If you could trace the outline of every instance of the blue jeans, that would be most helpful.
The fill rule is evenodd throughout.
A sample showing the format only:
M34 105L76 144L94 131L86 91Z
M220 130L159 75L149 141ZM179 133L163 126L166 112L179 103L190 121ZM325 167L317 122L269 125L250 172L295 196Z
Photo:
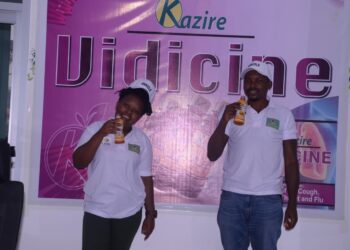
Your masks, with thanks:
M247 250L250 243L254 250L277 250L277 242L281 234L281 229L283 217L282 200L281 195L265 195L259 196L239 194L227 191L222 191L217 220L220 230L221 239L224 250Z

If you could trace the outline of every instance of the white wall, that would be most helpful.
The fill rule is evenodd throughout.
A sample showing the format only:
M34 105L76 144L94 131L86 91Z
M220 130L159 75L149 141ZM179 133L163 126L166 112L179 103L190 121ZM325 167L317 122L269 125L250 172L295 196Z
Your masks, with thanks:
M13 87L10 142L16 146L17 153L13 175L14 179L20 180L24 183L26 196L21 232L19 242L19 250L75 250L81 248L81 234L82 214L81 201L41 200L36 200L40 146L40 130L41 124L44 71L45 33L46 28L45 11L45 0L24 0L23 10L18 12L17 17L14 72ZM216 223L216 212L195 212L160 209L155 231L149 240L145 242L139 232L132 246L132 250L211 250L222 249L219 237L219 233ZM298 224L292 232L283 232L279 244L279 249L286 250L348 250L350 245L349 212L350 202L349 181L345 185L345 197L340 197L344 202L345 217L341 219L327 219L315 218L311 219L307 216L301 216ZM31 48L37 48L37 62L36 75L34 81L27 81L26 76L28 69L28 58ZM350 138L348 133L347 138L347 146L343 152L349 152L350 146ZM350 170L346 167L345 174L345 180L350 180ZM347 155L345 166L349 165L350 159ZM350 108L348 114L350 118Z

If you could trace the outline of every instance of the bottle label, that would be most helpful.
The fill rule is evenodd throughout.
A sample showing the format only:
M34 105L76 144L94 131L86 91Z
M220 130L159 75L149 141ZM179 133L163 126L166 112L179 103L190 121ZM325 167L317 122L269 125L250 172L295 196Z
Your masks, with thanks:
M246 107L246 103L245 99L241 98L239 101L240 105L240 107L236 112L234 119L235 120L233 120L236 125L243 125L245 121Z
M115 143L118 144L124 143L125 140L123 130L123 122L122 118L118 117L116 117L116 130L115 139Z

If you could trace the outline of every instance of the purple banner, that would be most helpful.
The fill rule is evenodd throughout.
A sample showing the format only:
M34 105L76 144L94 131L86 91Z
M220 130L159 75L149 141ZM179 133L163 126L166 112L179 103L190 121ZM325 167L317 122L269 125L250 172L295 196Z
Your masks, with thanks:
M242 93L241 71L252 59L265 61L274 67L274 83L270 95L273 101L292 108L298 124L298 156L303 184L299 191L299 203L306 206L323 206L328 209L334 208L337 163L336 154L339 97L343 87L339 70L341 50L329 46L341 33L335 31L334 26L318 28L317 21L329 18L335 23L343 24L343 2L329 0L326 7L306 7L304 1L298 0L287 3L233 0L215 1L207 0L196 3L192 1L116 1L72 0L48 0L44 102L39 187L39 197L78 199L83 197L83 186L87 177L86 170L76 170L72 164L72 153L83 130L93 121L108 119L112 116L118 96L116 92L138 78L148 78L156 85L157 91L153 105L154 114L140 120L137 125L147 133L153 145L154 153L153 169L155 184L155 197L157 202L171 205L186 204L217 205L221 190L223 157L216 162L210 162L206 156L206 144L218 121L218 115L223 106L237 100ZM305 26L315 8L318 14L311 29ZM298 20L291 22L290 13L298 13ZM318 40L318 32L330 34ZM335 18L333 12L338 10L339 15Z
M333 184L319 184L305 183L301 183L299 187L298 194L298 205L303 206L314 206L329 207L334 209L335 203L335 185ZM284 201L286 202L288 201L288 197L285 190L283 197Z

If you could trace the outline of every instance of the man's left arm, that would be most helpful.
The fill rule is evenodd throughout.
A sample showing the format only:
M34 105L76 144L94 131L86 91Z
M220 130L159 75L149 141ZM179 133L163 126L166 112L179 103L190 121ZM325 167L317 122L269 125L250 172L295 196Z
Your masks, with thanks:
M297 158L297 139L291 139L289 140L283 140L283 150L285 170L285 180L287 188L288 196L288 202L284 218L284 226L286 230L290 230L294 228L297 223L298 219L297 208L297 197L299 185L299 166Z

